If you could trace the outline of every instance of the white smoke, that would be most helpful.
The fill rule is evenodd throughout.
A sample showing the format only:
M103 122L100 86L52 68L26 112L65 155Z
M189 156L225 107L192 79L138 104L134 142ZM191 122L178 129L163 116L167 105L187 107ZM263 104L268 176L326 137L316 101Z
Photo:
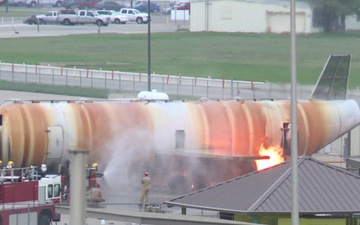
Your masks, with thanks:
M103 171L104 175L100 182L102 185L102 189L110 193L119 193L119 189L123 193L129 193L140 190L141 185L140 180L145 170L148 170L148 166L145 162L150 162L152 153L152 144L148 132L139 130L127 130L127 132L120 135L115 139L107 143L103 148L104 156L99 164L100 168L100 171Z
M254 170L252 164L255 162L246 160L227 160L221 159L191 156L180 156L172 155L170 151L168 155L156 155L154 151L153 135L151 130L128 129L125 133L121 133L117 137L105 144L102 148L101 153L104 156L99 156L99 170L104 173L104 177L100 181L102 190L109 196L122 196L121 202L138 202L140 196L141 182L140 182L144 172L148 171L152 180L152 188L161 183L162 187L169 185L177 189L175 194L185 193L192 190L189 189L192 184L196 188L203 188L221 181L232 178ZM111 198L106 202L112 202Z

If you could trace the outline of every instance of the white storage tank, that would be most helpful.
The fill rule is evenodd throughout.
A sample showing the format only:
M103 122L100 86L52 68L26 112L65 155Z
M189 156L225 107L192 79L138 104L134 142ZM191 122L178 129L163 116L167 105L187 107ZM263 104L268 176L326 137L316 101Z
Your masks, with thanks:
M142 100L169 100L169 96L165 93L163 92L159 92L155 89L151 91L142 91L138 93L137 98L141 99Z

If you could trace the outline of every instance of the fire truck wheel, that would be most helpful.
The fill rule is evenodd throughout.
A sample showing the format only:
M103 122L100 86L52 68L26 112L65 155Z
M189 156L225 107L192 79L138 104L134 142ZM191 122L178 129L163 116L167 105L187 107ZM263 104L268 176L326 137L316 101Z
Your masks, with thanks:
M50 225L51 223L51 221L49 217L47 216L49 215L42 214L41 216L40 214L39 225Z

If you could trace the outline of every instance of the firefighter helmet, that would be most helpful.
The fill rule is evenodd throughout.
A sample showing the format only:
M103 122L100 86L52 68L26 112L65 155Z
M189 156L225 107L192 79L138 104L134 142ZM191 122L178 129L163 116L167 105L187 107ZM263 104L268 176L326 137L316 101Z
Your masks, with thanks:
M46 164L41 164L41 172L45 173L47 171L47 167Z
M97 163L93 163L92 166L93 167L98 167L98 164Z
M9 161L7 165L9 166L13 166L14 165L13 161Z

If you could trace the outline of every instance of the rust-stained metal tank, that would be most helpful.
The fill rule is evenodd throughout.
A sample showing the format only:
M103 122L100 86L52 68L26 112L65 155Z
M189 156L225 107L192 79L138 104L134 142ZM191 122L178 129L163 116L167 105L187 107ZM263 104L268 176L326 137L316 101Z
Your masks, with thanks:
M154 162L165 155L169 156L165 167L169 167L170 158L183 157L208 159L213 158L240 159L245 156L258 156L260 145L268 146L277 145L283 146L287 154L291 127L290 120L290 100L271 101L228 100L230 101L194 101L190 102L176 101L98 101L24 102L18 101L2 105L0 109L1 127L1 159L5 162L11 159L18 166L40 165L42 163L55 167L68 158L68 149L89 149L89 163L98 162L102 165L106 165L118 157L127 162L127 169L129 173L132 168L145 169L154 166ZM311 155L349 131L360 123L360 112L358 104L354 100L310 101L299 101L297 108L298 112L298 155ZM244 168L238 174L254 170L254 166L250 168ZM156 166L161 167L157 161Z
M236 99L224 101L210 101L206 100L194 101L145 100L71 101L18 101L8 102L0 106L0 129L1 135L0 158L5 164L10 160L14 161L16 166L25 166L47 164L49 170L57 168L58 164L70 158L67 150L85 149L89 150L88 163L98 162L107 179L111 177L112 186L119 187L113 183L125 181L139 185L138 175L149 170L154 184L161 184L175 190L181 183L187 186L195 184L197 188L238 176L256 169L255 160L260 154L261 147L282 146L285 155L290 156L291 113L290 100L266 101ZM351 55L330 55L309 100L301 100L297 102L298 140L298 155L311 155L360 124L360 114L359 105L353 100L346 100L346 95ZM184 179L190 177L190 182Z

